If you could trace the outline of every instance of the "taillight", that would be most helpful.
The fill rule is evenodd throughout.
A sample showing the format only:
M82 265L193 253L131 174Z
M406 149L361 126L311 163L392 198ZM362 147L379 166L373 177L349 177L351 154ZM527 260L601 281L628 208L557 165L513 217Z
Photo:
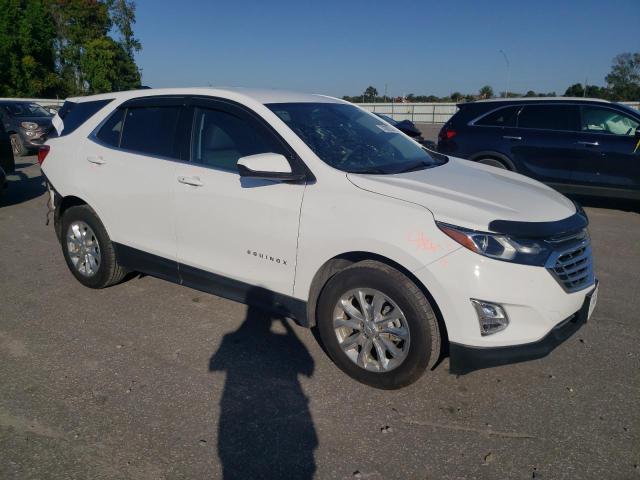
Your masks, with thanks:
M48 145L43 145L39 147L37 156L38 162L41 166L42 165L44 161L50 150L50 146Z
M445 140L450 140L457 135L457 132L454 130L445 126L444 126L439 133L439 139L444 141Z

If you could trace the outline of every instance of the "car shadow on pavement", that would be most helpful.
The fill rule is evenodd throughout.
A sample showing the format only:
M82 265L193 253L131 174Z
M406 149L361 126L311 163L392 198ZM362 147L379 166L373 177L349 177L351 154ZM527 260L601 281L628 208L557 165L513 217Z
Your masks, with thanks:
M278 478L312 479L316 469L314 454L318 441L307 399L300 384L299 375L313 376L314 361L304 345L298 338L289 321L256 307L249 306L243 323L237 330L224 336L219 348L210 359L209 371L226 371L226 379L220 405L220 416L218 424L218 453L223 469L223 479ZM264 290L256 288L249 292L246 301L249 305L257 303L264 304ZM251 301L258 296L261 302Z
M40 196L47 190L44 184L44 178L40 173L36 176L30 177L17 167L15 173L8 175L7 180L8 184L0 196L0 208L7 206L19 204ZM28 168L33 165L27 164Z

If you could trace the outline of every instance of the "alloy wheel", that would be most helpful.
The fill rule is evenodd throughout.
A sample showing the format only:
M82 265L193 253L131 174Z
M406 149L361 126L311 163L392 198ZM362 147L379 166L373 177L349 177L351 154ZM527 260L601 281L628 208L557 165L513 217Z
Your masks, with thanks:
M96 237L91 227L82 221L75 221L69 226L66 237L67 250L71 261L75 269L81 274L87 277L95 275L100 266L101 258L100 247Z
M358 288L349 291L342 295L334 308L333 325L338 342L343 352L357 365L366 370L376 372L388 372L400 366L406 358L409 350L410 342L410 331L405 315L396 303L387 295L375 289L363 288Z

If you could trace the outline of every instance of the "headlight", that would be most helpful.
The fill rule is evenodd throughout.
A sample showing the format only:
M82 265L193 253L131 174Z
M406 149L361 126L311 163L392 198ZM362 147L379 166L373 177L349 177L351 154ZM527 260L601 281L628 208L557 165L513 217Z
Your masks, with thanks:
M553 249L542 240L535 240L515 238L505 235L474 231L442 223L437 222L438 227L451 238L466 248L481 255L500 260L529 265L543 266Z
M21 124L22 128L26 129L27 130L35 130L40 126L36 123L34 122L22 122Z

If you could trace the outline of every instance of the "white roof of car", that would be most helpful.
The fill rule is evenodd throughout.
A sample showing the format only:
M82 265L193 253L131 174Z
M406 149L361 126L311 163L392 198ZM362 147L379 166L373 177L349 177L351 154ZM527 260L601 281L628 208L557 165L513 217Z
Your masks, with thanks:
M66 100L76 102L92 101L101 99L130 98L135 98L147 96L178 95L194 95L215 96L225 98L236 98L239 96L247 98L262 104L279 103L309 103L313 102L332 103L343 103L342 100L324 95L303 93L299 92L273 89L261 89L234 87L192 87L188 88L176 88L146 89L106 93L97 95L78 97L71 97Z
M545 101L549 100L558 101L591 101L607 103L612 103L607 100L597 98L581 97L522 97L500 98L477 100L472 103L497 102L501 102L514 101L518 102L525 101Z

